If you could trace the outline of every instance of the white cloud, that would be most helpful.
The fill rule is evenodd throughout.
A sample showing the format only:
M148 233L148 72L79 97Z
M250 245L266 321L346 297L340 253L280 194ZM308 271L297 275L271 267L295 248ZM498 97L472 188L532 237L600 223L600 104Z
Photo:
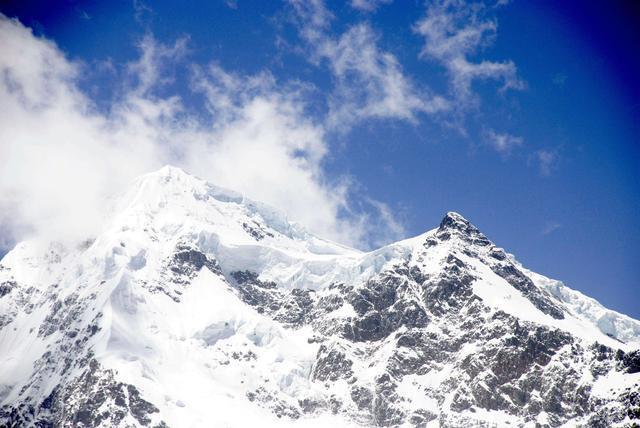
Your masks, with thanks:
M141 54L137 61L131 62L128 66L128 70L131 76L135 78L134 86L131 88L131 92L139 96L145 95L150 89L159 84L172 82L170 78L163 77L164 65L173 64L187 54L187 45L189 38L185 36L178 39L173 46L169 46L157 43L151 34L146 34L137 46Z
M323 0L289 0L289 4L293 7L299 27L302 38L312 43L317 43L326 37L326 33L329 28L334 17L332 13L327 9Z
M368 198L364 201L376 209L377 216L367 216L363 219L370 223L370 227L378 228L382 233L375 237L373 244L375 248L391 241L397 240L400 237L404 236L405 232L403 223L399 219L398 213L391 210L388 205L372 199Z
M393 2L393 0L351 0L351 6L355 9L365 12L372 12L378 9L381 5L389 4Z
M545 225L542 230L542 234L546 236L554 232L562 227L563 226L559 223L555 221L550 221L545 224Z
M392 118L413 122L418 113L436 113L449 107L443 98L430 95L426 90L421 90L403 73L402 68L395 57L391 54L380 50L377 46L375 34L367 24L360 24L350 28L336 41L325 41L321 53L330 62L330 67L336 80L336 90L330 101L331 109L329 119L332 126L338 127L355 123L368 118Z
M502 82L502 90L524 88L524 82L518 77L516 65L511 61L496 61L480 60L474 61L470 59L485 47L491 44L497 33L497 20L485 17L488 8L482 3L468 3L461 0L439 0L429 4L425 16L415 24L414 31L424 37L424 45L420 57L435 61L443 66L447 71L453 95L462 107L477 104L478 100L472 89L472 81L490 79Z
M166 82L161 64L173 64L186 51L186 40L179 40L174 46L164 46L148 36L140 43L141 58L128 67L134 85L125 84L120 95L103 114L77 87L82 64L73 64L52 42L34 36L28 28L0 14L0 36L4 46L0 53L0 103L3 107L0 125L0 229L9 228L17 239L31 232L75 239L95 233L101 225L107 197L123 189L136 176L170 163L224 186L236 189L251 197L284 209L291 218L304 224L318 234L352 245L362 245L391 230L394 235L400 230L383 206L371 206L370 212L378 209L381 233L372 230L366 214L353 209L350 202L352 184L343 177L331 182L323 173L322 162L328 150L323 127L305 114L304 88L279 84L267 73L251 76L233 75L216 66L203 69L193 67L192 88L206 97L206 107L195 113L189 110L178 96L159 96L156 88Z
M522 145L524 141L522 137L514 136L510 134L506 133L498 133L493 130L489 130L485 132L485 137L489 145L500 154L504 156L508 155L517 147Z
M156 148L143 140L127 146L112 136L113 125L103 117L94 113L92 105L80 92L74 84L81 67L66 60L55 45L43 39L36 39L30 31L17 22L0 16L0 34L4 47L0 53L0 103L4 109L0 119L0 210L3 214L2 222L11 223L11 230L18 233L27 229L35 229L55 234L75 231L82 234L94 229L100 221L103 200L111 186L120 184L137 171L144 170L159 162Z
M417 85L405 75L400 64L394 55L379 48L377 36L368 24L364 23L353 25L337 38L328 35L332 16L322 1L305 2L290 0L297 15L300 34L307 43L312 53L311 60L317 64L326 62L334 80L334 89L329 102L328 127L344 130L365 119L395 119L413 122L418 114L424 113L431 114L447 110L449 106L446 100Z
M554 151L550 150L543 149L536 151L533 155L534 159L538 165L540 174L544 176L550 176L555 167L558 161L558 153Z

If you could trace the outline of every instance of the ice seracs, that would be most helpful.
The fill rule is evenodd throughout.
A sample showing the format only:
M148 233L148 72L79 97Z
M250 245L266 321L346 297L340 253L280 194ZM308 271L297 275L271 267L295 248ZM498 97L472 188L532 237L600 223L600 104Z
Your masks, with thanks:
M0 425L19 426L330 426L550 426L622 426L639 422L640 415L640 322L615 312L563 284L527 270L458 213L447 213L437 229L366 253L317 237L272 208L168 166L139 178L112 205L105 228L93 238L70 246L36 239L18 244L0 263Z

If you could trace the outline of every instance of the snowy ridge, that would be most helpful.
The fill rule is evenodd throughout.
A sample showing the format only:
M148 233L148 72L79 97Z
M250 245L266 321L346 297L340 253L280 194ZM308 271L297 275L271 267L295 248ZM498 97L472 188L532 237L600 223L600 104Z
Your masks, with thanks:
M522 270L540 287L544 289L561 301L578 317L592 324L598 328L600 332L608 336L613 337L629 345L631 349L640 347L640 322L628 316L606 308L594 299L589 297L578 291L565 286L561 281L551 279L521 267Z
M98 236L81 243L51 243L35 239L21 243L0 262L0 425L85 426L285 426L483 426L489 424L520 426L620 426L640 419L640 322L604 308L594 300L523 267L456 212L446 214L438 229L365 253L316 237L272 208L206 182L171 166L141 177L113 205L106 228Z

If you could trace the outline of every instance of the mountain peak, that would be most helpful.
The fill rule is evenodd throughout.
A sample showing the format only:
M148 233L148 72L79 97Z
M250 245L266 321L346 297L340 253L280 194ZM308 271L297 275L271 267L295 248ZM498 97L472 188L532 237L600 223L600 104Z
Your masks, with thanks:
M144 175L141 177L150 178L156 178L164 180L162 181L179 180L197 180L198 178L186 172L182 169L178 167L171 165L167 164L159 169Z
M130 190L136 194L142 189L146 199L159 195L172 195L189 194L201 201L205 201L209 198L213 198L221 202L229 202L255 204L255 202L246 198L240 193L211 183L202 178L191 174L178 167L170 165L166 165L157 170L138 177Z
M169 175L186 174L188 175L184 170L178 167L168 164L165 165L155 172L156 174L165 175Z
M443 231L449 229L458 230L462 232L467 232L476 231L477 233L477 228L474 226L465 218L460 214L456 212L450 211L444 217L441 222L439 226L439 231Z

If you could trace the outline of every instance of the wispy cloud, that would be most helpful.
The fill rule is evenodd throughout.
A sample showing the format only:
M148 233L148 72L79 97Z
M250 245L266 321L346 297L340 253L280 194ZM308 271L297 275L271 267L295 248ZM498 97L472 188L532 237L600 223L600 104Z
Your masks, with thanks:
M188 52L187 48L189 37L185 36L178 39L171 46L158 43L151 34L147 34L139 42L137 46L141 54L137 60L128 64L128 71L130 76L134 77L136 81L131 89L134 92L139 96L144 95L154 86L171 82L173 80L166 75L166 69L168 64L174 64L185 57Z
M405 236L406 231L403 223L399 219L400 217L398 212L393 212L388 205L367 197L366 202L376 209L376 216L365 217L365 221L373 222L374 227L379 227L384 233L377 236L373 244L374 247L378 247L392 241L396 240L400 237Z
M428 5L424 16L414 26L414 31L425 39L420 56L425 59L435 61L444 67L448 73L452 94L457 101L457 107L463 107L478 104L479 100L472 88L474 80L495 80L501 82L501 90L525 88L525 84L518 76L516 65L511 61L493 61L478 59L472 59L493 42L497 33L497 19L490 17L492 8L482 3L468 3L461 0L438 0Z
M485 131L485 139L490 146L496 151L500 154L504 156L508 156L516 147L522 146L524 141L522 137L515 136L507 133L498 133L490 128L489 130Z
M161 44L149 34L138 46L141 57L124 69L128 75L113 102L105 109L98 109L78 85L82 64L72 62L51 41L36 37L23 24L0 15L0 34L4 47L0 52L0 103L4 108L0 123L0 230L10 230L16 239L33 232L57 238L82 238L94 233L101 227L108 197L120 191L136 176L170 163L224 186L235 188L248 196L284 209L292 219L306 225L316 233L352 245L365 246L379 236L399 230L381 204L369 203L366 212L353 206L353 182L344 176L331 179L324 174L322 163L328 151L324 125L306 114L305 89L293 84L281 84L267 72L254 75L232 74L218 66L196 68L186 60L188 39L181 39L170 45ZM177 94L166 95L167 66L184 68L191 76L191 88L206 100L204 106L188 107Z
M346 126L368 118L386 118L403 120L413 122L420 113L432 114L448 109L448 104L444 99L416 86L414 82L404 74L401 65L392 54L380 50L377 46L375 32L366 24L360 24L349 29L335 42L328 41L323 45L322 54L329 62L337 83L335 91L330 100L330 125L334 127Z
M378 48L378 36L367 23L354 24L336 38L329 35L332 16L322 1L305 2L290 0L296 13L300 34L312 53L311 60L318 64L326 63L334 78L335 86L329 102L328 126L333 129L346 129L366 119L394 119L413 122L420 113L433 114L447 110L449 106L445 99L418 85L404 73L401 65L393 54Z
M560 87L564 87L568 77L565 73L558 73L554 75L552 79L552 83Z
M542 230L542 234L546 236L561 228L563 226L559 223L554 221L550 221L545 224L545 225Z
M134 17L137 22L143 25L150 20L153 16L153 9L143 0L133 0Z
M389 4L393 2L393 0L351 0L351 6L355 9L365 12L372 12L378 9L381 5Z
M534 160L538 166L540 174L544 176L550 176L557 164L559 157L557 151L544 149L534 152L533 157Z

